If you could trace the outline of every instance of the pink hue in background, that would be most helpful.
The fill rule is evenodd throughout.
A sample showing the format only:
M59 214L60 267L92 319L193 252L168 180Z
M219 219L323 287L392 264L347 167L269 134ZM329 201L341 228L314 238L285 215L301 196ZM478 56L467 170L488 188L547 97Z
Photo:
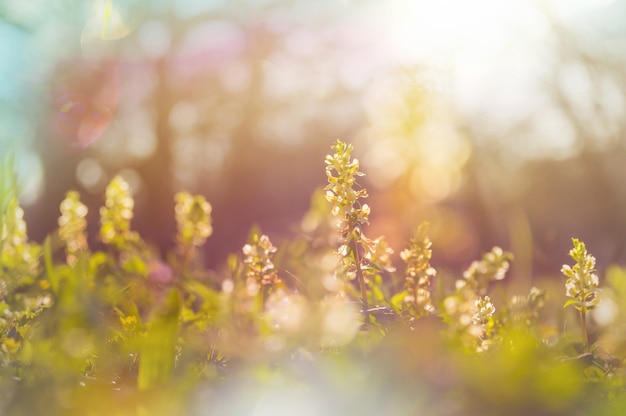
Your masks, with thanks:
M57 67L52 79L52 103L51 113L53 129L63 145L71 150L83 150L100 138L112 122L118 106L119 85L118 66L116 61L93 61L77 59L69 61L61 62Z

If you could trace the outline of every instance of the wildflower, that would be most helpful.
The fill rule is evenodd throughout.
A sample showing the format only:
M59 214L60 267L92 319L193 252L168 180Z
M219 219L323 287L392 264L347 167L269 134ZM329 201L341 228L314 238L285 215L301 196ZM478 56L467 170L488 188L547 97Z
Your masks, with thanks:
M2 350L6 352L12 353L16 353L19 349L21 347L21 343L20 341L10 337L6 337L3 341L1 345Z
M0 219L0 264L8 269L10 264L15 271L19 270L21 274L35 274L39 264L39 259L40 247L29 244L26 224L24 220L24 211L19 205L17 199L13 198L9 202L6 211Z
M465 281L464 283L458 283L457 288L458 286L469 285L478 295L484 295L487 291L489 283L496 281L503 280L510 266L509 262L513 257L511 253L505 252L499 247L495 247L489 252L484 254L480 261L474 261L467 270L463 274Z
M475 308L475 312L472 321L474 325L486 325L489 319L493 316L495 312L495 308L490 299L488 295L475 300L474 304Z
M586 316L587 312L594 309L597 305L599 300L599 279L594 268L596 261L595 257L587 253L585 244L574 237L572 240L574 247L570 250L569 255L576 263L573 267L568 265L563 265L561 271L567 278L565 285L566 290L566 294L570 299L565 303L564 307L572 305L578 310L580 314L584 348L588 351L589 343Z
M491 252L486 253L480 261L474 261L464 273L463 278L455 282L456 292L445 299L443 303L446 318L452 327L469 346L477 351L485 351L493 341L493 330L495 323L494 318L495 308L490 299L486 294L489 284L494 281L502 280L509 268L509 261L512 257L511 253L504 252L500 247L494 247Z
M273 256L277 249L272 244L268 236L264 235L259 236L256 232L252 237L251 242L245 245L242 249L245 256L243 261L246 267L246 276L249 282L253 282L263 286L270 286L280 281L277 274L273 261Z
M176 206L175 207L175 214L178 230L177 240L183 245L189 247L200 247L213 232L210 215L212 208L203 196L199 195L193 196L187 192L180 192L175 195Z
M130 315L126 316L120 315L119 318L120 324L121 322L122 327L125 331L129 331L133 330L137 328L139 324L137 317L134 315Z
M383 235L375 239L370 239L362 236L363 244L366 249L366 252L364 256L364 260L371 264L373 264L377 269L386 271L391 273L396 270L391 261L391 257L394 251L388 244Z
M111 244L119 248L127 241L137 240L138 236L130 231L130 225L133 215L134 201L130 193L130 189L128 184L121 176L116 176L107 187L105 193L105 206L100 209L101 222L100 237L105 244Z
M431 242L426 233L428 228L428 223L422 223L418 228L417 232L415 237L411 238L409 247L401 252L400 256L407 265L405 272L405 285L407 292L404 301L418 317L428 315L434 311L434 307L432 303L430 290L431 278L436 275L436 271L430 264L430 259L432 255Z
M342 231L342 244L348 244L355 237L355 233L360 235L360 225L369 223L370 207L366 204L360 205L359 199L368 197L366 189L354 189L357 185L356 176L365 176L359 169L359 161L351 158L352 146L338 140L331 148L337 153L333 155L327 155L325 160L326 164L326 173L329 184L325 187L327 200L331 203L331 213L339 219L339 226Z
M370 207L366 204L361 205L359 199L368 197L367 192L364 188L359 189L356 177L365 175L359 171L359 160L351 158L352 146L338 140L331 148L336 152L332 155L327 155L325 160L328 185L324 188L326 192L326 198L331 204L331 213L338 219L339 235L340 236L338 254L342 257L344 275L349 278L356 277L359 283L361 295L365 310L369 309L368 305L366 283L362 268L366 266L362 259L362 251L368 252L368 244L371 240L366 239L362 231L362 225L369 223Z
M77 256L80 252L88 249L86 230L87 226L86 216L88 211L87 207L81 203L79 194L74 191L69 191L60 206L61 216L58 220L59 228L59 236L61 240L65 242L66 246L67 261L71 266L76 262Z
M570 250L569 255L576 263L573 267L566 265L562 266L561 271L567 278L565 285L566 289L566 295L571 299L567 301L565 306L573 305L579 311L587 311L591 310L597 305L599 297L599 279L594 268L596 261L594 256L588 254L584 243L574 238L573 240L574 248Z
M24 220L24 211L19 205L17 199L12 199L9 203L3 219L0 235L0 241L10 246L15 247L26 244L28 240L26 224Z
M235 321L249 327L255 327L258 314L265 310L268 302L273 296L274 292L279 292L283 287L275 266L273 262L273 257L277 250L267 236L254 231L251 235L248 243L243 246L242 251L244 255L243 262L243 276L238 271L235 275L236 281L227 280L223 282L224 293L229 297L231 303Z

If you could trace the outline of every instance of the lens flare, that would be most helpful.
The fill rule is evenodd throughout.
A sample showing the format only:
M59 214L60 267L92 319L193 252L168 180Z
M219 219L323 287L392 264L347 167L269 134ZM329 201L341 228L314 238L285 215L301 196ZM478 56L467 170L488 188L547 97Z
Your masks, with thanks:
M117 40L125 37L130 33L130 29L127 23L124 19L120 6L111 0L97 0L94 4L88 21L83 30L82 37L82 41L95 39L102 40Z
M52 80L53 84L52 93L52 124L54 130L65 146L73 150L83 150L100 138L110 125L116 112L118 101L118 91L119 85L117 65L113 62L103 62L97 63L81 60L65 62L58 67L57 71Z

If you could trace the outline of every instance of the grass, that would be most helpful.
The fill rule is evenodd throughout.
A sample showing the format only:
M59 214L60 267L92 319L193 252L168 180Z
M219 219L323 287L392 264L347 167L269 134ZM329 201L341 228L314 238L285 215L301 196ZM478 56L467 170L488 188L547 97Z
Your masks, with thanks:
M431 281L440 278L430 263L433 250L426 225L420 226L400 255L405 265L398 268L390 262L392 251L383 237L366 237L370 208L364 201L368 193L356 180L363 175L349 145L337 140L326 159L327 186L313 198L306 229L279 249L258 229L253 229L241 252L226 259L221 273L204 269L197 254L212 231L211 205L204 197L182 193L176 194L177 247L163 259L132 228L134 201L124 180L117 176L107 187L98 236L107 249L93 252L86 242L86 210L78 193L69 191L60 208L59 228L41 244L28 240L25 224L8 171L1 177L2 225L0 265L0 414L152 415L191 414L263 415L304 414L308 415L533 414L550 415L621 414L626 410L623 363L626 352L626 269L609 267L601 288L594 258L581 241L573 238L572 266L563 265L564 289L568 299L563 310L544 289L532 287L527 294L507 294L502 285L514 256L496 247L468 266L464 274L438 285L449 290L431 291ZM579 312L580 328L562 325L570 308Z

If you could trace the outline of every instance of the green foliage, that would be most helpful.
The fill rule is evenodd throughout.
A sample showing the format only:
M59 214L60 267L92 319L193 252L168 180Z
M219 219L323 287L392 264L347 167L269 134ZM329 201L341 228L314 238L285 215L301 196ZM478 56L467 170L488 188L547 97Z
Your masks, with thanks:
M100 235L105 251L94 251L87 245L87 210L78 193L70 191L60 206L59 228L40 245L29 241L19 202L2 181L4 203L1 221L0 262L0 414L59 414L94 415L299 413L304 405L315 414L514 414L621 414L626 411L624 359L626 352L626 268L608 267L605 286L600 290L594 259L581 241L573 239L573 266L563 266L567 300L581 315L582 338L565 330L563 317L547 315L550 299L545 291L532 286L527 294L508 297L500 283L505 277L513 256L496 246L448 285L438 277L442 291L431 292L431 281L437 274L431 263L433 251L426 224L421 224L399 256L405 264L402 276L397 276L392 249L382 236L371 240L363 233L371 209L360 201L368 194L355 180L361 174L351 146L337 140L326 160L327 187L314 195L300 235L278 247L256 227L239 253L230 255L222 272L208 271L202 265L199 250L212 232L211 206L204 197L181 192L175 196L176 248L164 258L150 249L131 228L133 201L129 186L118 176L108 185L100 217Z
M0 163L0 216L4 215L11 200L16 199L18 195L17 180L14 168L14 156L11 152L1 156Z
M147 327L147 332L140 351L140 359L137 384L140 390L151 389L165 384L169 382L174 369L180 310L180 294L175 290L171 290L165 297L163 304L156 310Z

